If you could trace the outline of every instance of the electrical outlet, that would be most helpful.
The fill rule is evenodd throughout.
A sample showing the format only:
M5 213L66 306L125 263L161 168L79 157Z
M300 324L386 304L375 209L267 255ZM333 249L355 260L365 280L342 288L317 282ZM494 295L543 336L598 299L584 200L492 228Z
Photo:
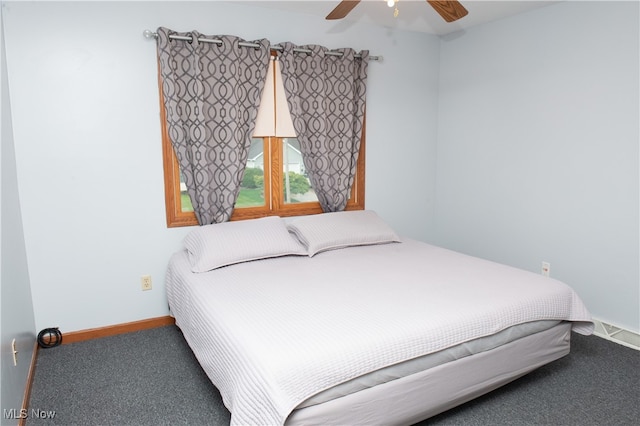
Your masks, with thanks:
M550 263L548 262L544 262L543 260L542 265L541 273L545 276L548 277L550 276Z
M141 287L143 291L151 290L152 288L152 279L150 275L143 275L141 278Z

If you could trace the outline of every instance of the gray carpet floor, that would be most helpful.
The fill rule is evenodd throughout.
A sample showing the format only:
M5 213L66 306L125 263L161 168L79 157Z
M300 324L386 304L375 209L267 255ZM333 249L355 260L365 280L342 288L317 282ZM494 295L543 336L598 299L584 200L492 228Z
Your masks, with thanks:
M230 414L223 404L219 393L201 369L177 327L170 326L39 350L32 388L27 425L229 425ZM594 336L583 336L572 333L572 353L480 398L420 423L420 425L635 425L640 423L640 352ZM37 418L46 417L52 413L54 418Z

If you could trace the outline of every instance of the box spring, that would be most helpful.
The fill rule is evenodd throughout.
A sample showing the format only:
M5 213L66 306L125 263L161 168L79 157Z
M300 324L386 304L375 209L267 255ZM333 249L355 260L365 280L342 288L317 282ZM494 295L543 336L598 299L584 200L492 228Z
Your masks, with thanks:
M371 425L409 425L433 416L477 397L506 384L541 366L569 354L571 323L561 322L553 327L515 340L503 345L449 362L403 377L322 403L294 410L287 420L286 425L342 425L346 424Z

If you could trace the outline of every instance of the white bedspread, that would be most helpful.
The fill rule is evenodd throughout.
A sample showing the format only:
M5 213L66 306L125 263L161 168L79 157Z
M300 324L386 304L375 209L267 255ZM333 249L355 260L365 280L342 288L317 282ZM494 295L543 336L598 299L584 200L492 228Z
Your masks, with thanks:
M575 292L568 286L554 279L407 239L400 243L348 248L321 253L313 257L286 257L239 264L200 274L191 274L185 252L176 253L171 260L166 280L169 302L177 323L206 373L221 393L225 404L232 414L232 425L282 425L291 411L304 400L318 392L368 372L500 331L513 325L535 320L552 319L574 321L573 330L588 335L592 330L591 316Z

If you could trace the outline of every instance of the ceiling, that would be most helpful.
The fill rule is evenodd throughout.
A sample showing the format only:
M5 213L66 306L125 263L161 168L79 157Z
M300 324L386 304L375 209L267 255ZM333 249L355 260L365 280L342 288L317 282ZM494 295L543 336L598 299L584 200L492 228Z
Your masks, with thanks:
M520 1L502 0L498 1L476 0L461 0L462 5L470 12L467 16L453 23L446 23L425 0L398 0L397 7L399 12L398 16L394 18L394 9L388 7L385 0L363 0L349 14L345 19L333 21L327 21L336 26L336 31L355 22L371 24L400 30L422 32L437 35L443 35L525 12L552 4L559 1ZM263 7L313 15L323 19L341 0L324 0L322 1L247 1L243 3L254 6Z

